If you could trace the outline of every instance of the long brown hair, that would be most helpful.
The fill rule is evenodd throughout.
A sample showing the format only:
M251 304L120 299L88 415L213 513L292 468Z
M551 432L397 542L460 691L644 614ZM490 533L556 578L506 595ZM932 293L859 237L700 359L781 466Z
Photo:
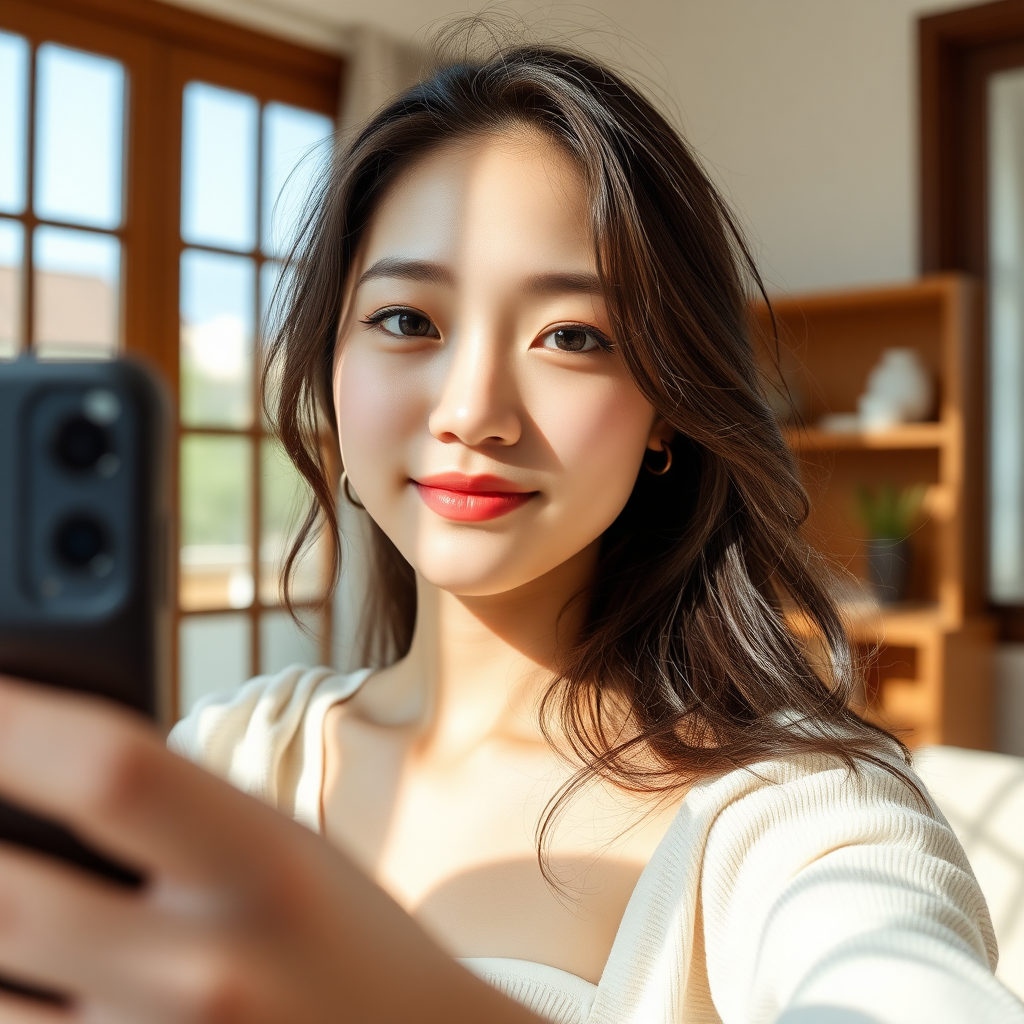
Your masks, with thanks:
M750 294L766 297L758 272L726 205L678 133L634 86L593 59L561 48L519 44L482 59L443 65L370 119L319 185L294 254L292 284L270 359L281 377L275 416L280 438L315 497L288 568L304 542L321 527L336 536L335 486L323 451L321 423L334 423L331 372L345 281L366 225L397 174L431 149L459 138L531 125L557 142L576 161L592 201L594 237L616 345L638 388L675 430L672 471L662 477L641 471L625 508L603 537L582 631L561 654L560 673L542 703L542 719L567 739L581 767L547 813L541 839L565 799L595 776L639 792L667 793L699 778L774 758L810 752L830 754L853 770L866 760L904 777L888 734L861 719L849 706L859 681L857 663L831 590L827 569L801 533L809 502L764 390L753 338ZM413 570L379 528L372 526L375 584L364 617L366 659L378 662L407 652L417 612ZM805 634L814 636L820 654L813 655Z

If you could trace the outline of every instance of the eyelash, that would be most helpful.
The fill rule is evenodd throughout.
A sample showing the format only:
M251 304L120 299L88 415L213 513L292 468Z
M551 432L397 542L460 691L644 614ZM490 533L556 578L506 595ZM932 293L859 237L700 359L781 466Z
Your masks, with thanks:
M379 327L383 322L392 317L407 314L420 317L433 323L427 315L412 307L397 306L393 307L387 307L373 313L359 322L370 327Z
M541 337L545 338L559 331L579 331L594 337L598 347L601 351L608 352L613 349L613 344L605 335L590 325L579 323L565 323L552 328L544 333ZM431 320L424 313L411 307L400 306L386 307L371 314L360 322L369 327L379 327L384 322L392 317L404 314L409 314ZM391 336L391 332L384 332Z
M613 344L606 336L591 325L580 323L566 323L555 326L544 333L541 337L545 338L559 331L578 331L594 337L599 351L610 352L613 348Z

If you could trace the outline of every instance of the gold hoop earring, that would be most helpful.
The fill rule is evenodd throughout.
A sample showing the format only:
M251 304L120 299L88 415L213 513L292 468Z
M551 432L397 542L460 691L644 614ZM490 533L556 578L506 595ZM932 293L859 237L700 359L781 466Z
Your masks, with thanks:
M653 469L645 462L645 466L652 475L660 476L668 473L672 464L672 451L670 446L663 440L661 451L665 454L666 458L664 466L660 469Z
M359 509L364 509L365 507L352 492L348 477L347 470L343 470L341 476L340 482L343 495L347 499L350 504Z

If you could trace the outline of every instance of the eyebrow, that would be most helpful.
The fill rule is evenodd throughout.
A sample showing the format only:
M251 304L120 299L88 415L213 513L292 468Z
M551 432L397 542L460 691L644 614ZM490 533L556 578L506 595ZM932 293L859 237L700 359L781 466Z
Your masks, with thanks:
M602 294L604 290L597 274L590 272L553 272L531 276L526 279L525 290L536 293L560 293L579 292L593 294Z
M431 261L406 259L393 257L383 257L370 266L359 278L358 286L375 279L399 279L455 287L455 275L448 267ZM591 272L549 272L530 276L526 279L525 290L534 293L556 293L579 292L591 294L603 294L603 289L598 275Z
M358 283L359 286L368 281L383 278L400 279L437 284L453 287L455 283L455 277L451 270L440 264L429 261L388 257L384 257L372 264L361 276Z

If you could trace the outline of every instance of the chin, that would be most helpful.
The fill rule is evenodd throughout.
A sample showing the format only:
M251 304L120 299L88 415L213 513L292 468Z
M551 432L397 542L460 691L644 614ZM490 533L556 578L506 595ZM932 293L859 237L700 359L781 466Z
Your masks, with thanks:
M416 571L427 583L454 595L464 597L485 597L510 592L542 576L557 564L536 564L524 547L521 538L497 538L492 535L460 538L421 538L414 551L405 555Z

